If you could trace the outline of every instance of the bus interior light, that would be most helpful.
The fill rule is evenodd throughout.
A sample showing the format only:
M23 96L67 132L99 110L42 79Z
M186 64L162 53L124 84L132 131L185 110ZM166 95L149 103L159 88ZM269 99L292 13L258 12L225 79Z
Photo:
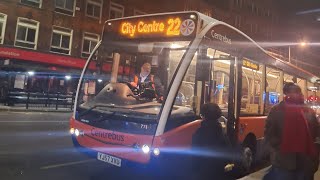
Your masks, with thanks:
M152 52L154 47L154 43L139 43L138 46L138 52L145 53L150 53Z
M100 83L104 80L101 79L96 80Z
M170 46L170 48L174 49L181 48L184 46L174 43L173 42Z
M143 153L148 154L150 151L150 147L149 146L145 144L145 145L142 146L142 149Z
M193 15L190 15L191 20L192 19L196 19L196 16L192 14Z

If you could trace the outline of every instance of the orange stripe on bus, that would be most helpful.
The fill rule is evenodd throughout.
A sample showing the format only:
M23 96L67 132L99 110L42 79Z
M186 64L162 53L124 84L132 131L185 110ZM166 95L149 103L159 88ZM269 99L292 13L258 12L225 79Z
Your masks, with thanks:
M154 145L158 147L171 148L179 147L180 148L190 148L192 143L192 137L196 130L200 127L201 123L201 120L197 120L183 125L164 133L165 134L161 135L155 139Z

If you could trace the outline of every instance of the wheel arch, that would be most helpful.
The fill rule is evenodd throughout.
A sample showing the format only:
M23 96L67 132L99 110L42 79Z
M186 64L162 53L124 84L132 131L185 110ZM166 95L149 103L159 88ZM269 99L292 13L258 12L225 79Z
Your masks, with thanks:
M251 133L248 133L242 143L242 146L244 147L248 147L253 151L251 152L256 153L257 147L257 142L256 135L254 133L250 132Z

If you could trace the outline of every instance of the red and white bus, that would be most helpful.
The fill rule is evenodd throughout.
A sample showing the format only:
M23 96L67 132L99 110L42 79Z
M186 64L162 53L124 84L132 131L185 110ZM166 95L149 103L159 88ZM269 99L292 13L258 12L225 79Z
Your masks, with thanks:
M254 158L259 155L259 149L263 134L266 116L272 105L276 104L283 99L282 89L284 82L291 81L298 83L304 90L305 95L309 94L306 88L316 82L317 77L310 73L273 57L253 40L241 31L227 24L197 12L176 12L128 17L105 21L101 42L93 50L83 70L78 87L73 116L70 121L70 130L73 141L76 146L91 152L97 159L120 167L129 162L141 164L148 164L154 160L160 159L163 155L182 154L190 149L193 134L200 125L199 109L201 104L208 102L215 102L221 107L225 121L226 132L235 147L241 147L242 166L249 170ZM149 62L152 66L152 73L160 79L164 90L164 99L161 103L157 98L141 96L146 92L140 89L138 94L130 85L134 74L138 74L141 66L145 62ZM97 68L90 68L94 63Z

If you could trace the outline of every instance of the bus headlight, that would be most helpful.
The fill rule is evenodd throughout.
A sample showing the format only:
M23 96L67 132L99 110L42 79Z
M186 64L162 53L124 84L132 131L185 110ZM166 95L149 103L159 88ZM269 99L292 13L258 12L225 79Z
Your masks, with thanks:
M143 153L148 154L150 151L150 147L147 145L143 145L142 148Z
M77 129L76 128L74 132L75 136L79 136L80 135L80 131Z
M160 155L160 151L159 148L154 148L153 153L155 156L159 156Z

